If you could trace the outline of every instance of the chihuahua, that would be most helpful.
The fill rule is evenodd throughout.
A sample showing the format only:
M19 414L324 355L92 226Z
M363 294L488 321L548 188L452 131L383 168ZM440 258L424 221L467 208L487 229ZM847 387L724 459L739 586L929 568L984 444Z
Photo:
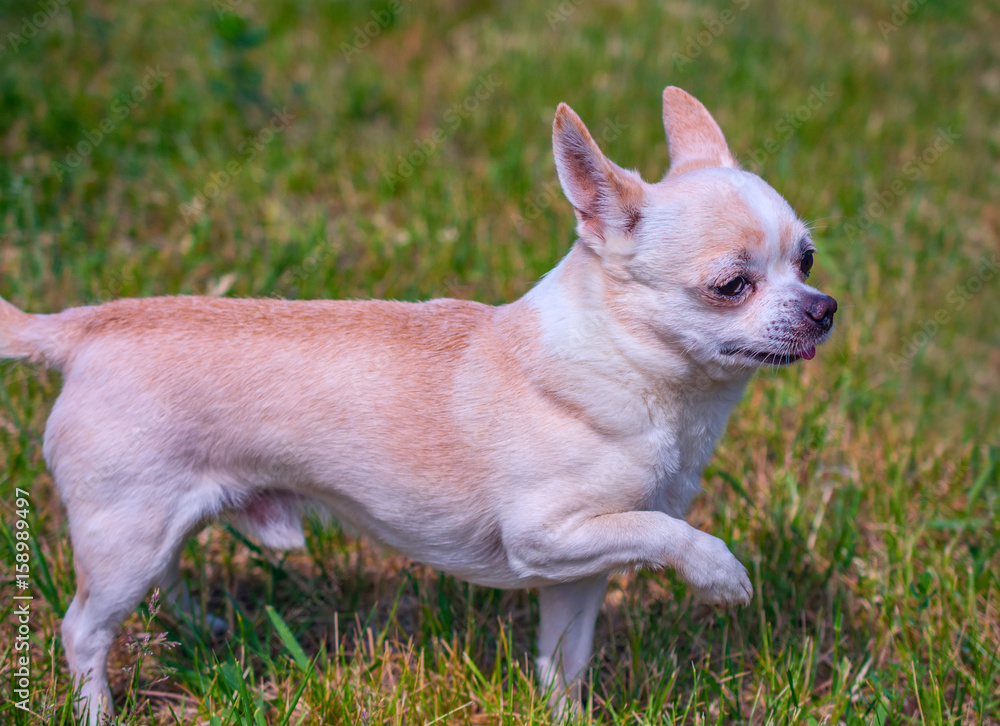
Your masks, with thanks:
M213 519L222 518L267 548L303 547L302 511L314 506L382 545L462 579L493 588L538 588L541 620L537 652L538 675L555 708L577 705L609 574L641 567L673 569L701 600L720 605L749 604L753 593L748 573L722 540L692 527L682 519L728 416L756 369L811 359L832 328L837 302L807 284L815 249L808 229L781 196L757 176L740 169L715 121L702 104L682 90L668 86L663 95L663 118L672 166L663 180L653 184L607 160L578 116L563 103L554 114L553 147L560 184L576 212L578 238L567 256L520 300L498 307L447 298L418 303L383 301L300 301L174 297L122 300L35 316L0 300L0 356L38 362L62 371L64 385L47 421L43 451L68 514L78 589L61 625L68 663L91 725L112 709L105 662L119 626L154 586L179 593L178 559L184 542Z

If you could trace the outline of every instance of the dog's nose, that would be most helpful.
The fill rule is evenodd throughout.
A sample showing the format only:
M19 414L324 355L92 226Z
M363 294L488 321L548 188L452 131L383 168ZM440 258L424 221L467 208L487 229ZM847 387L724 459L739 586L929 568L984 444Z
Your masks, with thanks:
M838 308L837 301L832 297L825 295L818 295L807 300L804 309L809 318L817 324L823 331L827 331L832 327L833 321L833 317Z

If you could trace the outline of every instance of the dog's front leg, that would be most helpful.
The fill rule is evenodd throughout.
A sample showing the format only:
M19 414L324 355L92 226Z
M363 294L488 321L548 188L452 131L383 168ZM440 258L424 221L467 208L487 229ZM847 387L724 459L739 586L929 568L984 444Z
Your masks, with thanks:
M641 567L668 567L674 570L703 601L719 605L748 605L753 591L747 571L722 540L661 512L619 512L608 514L577 514L569 516L536 510L536 516L523 519L514 531L505 536L512 565L525 579L565 582L595 577L610 572L620 572Z
M540 683L546 690L551 689L550 706L559 714L578 707L581 696L581 677L592 653L596 618L602 604L607 584L607 574L591 578L539 588L540 622L536 661Z
M642 511L602 514L577 513L570 515L534 510L534 516L522 518L515 531L505 534L511 564L524 578L559 583L587 579L607 573L645 567L668 567L674 569L700 599L710 603L724 605L749 604L753 591L746 569L732 554L722 540L692 527L682 520L671 517L662 512Z
M749 604L753 592L746 570L721 540L661 512L638 511L632 512L552 518L552 512L522 520L516 532L512 532L508 552L512 562L524 576L551 581L539 590L541 620L538 653L539 674L543 687L552 687L552 705L560 711L579 701L580 679L592 652L594 626L606 589L607 573L645 566L673 568L701 599L718 604Z

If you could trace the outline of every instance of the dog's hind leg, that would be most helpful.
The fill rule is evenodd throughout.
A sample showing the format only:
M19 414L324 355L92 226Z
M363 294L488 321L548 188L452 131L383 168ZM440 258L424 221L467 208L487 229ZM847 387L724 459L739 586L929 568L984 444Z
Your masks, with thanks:
M106 670L107 658L115 636L123 622L135 609L152 586L162 583L190 530L191 523L183 521L180 514L163 511L162 500L158 512L151 501L145 501L132 490L133 496L119 496L114 503L74 500L67 501L77 580L77 591L62 623L62 635L75 688L79 688L77 708L91 726L96 726L113 708Z
M562 712L579 707L581 696L581 679L592 653L595 625L607 588L607 574L586 579L539 588L540 630L537 647L537 663L539 679L543 688L551 689L550 707Z

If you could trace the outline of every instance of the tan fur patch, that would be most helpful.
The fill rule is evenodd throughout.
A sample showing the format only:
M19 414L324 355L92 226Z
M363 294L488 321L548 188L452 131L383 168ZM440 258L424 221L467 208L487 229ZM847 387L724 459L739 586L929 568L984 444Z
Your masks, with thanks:
M779 223L779 230L782 253L787 256L794 257L798 252L798 246L803 237L808 237L808 229L801 221L794 217L783 216Z
M730 151L720 128L705 107L691 95L676 87L668 87L663 93L663 120L672 164L668 176L675 176L701 168L734 167L739 166Z

